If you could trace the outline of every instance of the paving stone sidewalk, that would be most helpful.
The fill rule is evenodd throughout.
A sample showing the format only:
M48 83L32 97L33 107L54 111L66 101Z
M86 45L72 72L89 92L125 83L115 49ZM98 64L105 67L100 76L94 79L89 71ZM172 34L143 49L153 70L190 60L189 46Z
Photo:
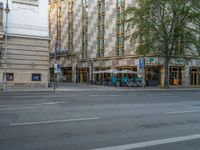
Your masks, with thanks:
M115 91L172 91L176 90L181 91L196 90L194 91L199 90L200 92L200 88L174 88L164 89L156 87L149 87L143 88L139 87L135 88L119 87L105 86L101 86L85 84L75 84L71 83L73 84L59 85L56 87L56 91L75 91L73 92L80 91ZM8 92L18 92L31 91L45 92L54 91L53 87L46 88L40 87L8 87Z

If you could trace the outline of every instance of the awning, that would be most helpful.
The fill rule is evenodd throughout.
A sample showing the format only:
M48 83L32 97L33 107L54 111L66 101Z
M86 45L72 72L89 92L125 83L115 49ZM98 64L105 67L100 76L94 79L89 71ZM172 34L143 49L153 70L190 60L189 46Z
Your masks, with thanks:
M138 74L138 72L137 71L127 70L123 70L119 72L122 74Z
M111 69L107 70L103 70L95 71L92 73L97 74L102 74L106 73L115 74L138 74L138 72L130 70L124 70L120 71L115 69Z
M114 74L119 73L121 72L115 69L110 69L109 70L105 70L95 71L92 73L96 74L100 74L107 73Z

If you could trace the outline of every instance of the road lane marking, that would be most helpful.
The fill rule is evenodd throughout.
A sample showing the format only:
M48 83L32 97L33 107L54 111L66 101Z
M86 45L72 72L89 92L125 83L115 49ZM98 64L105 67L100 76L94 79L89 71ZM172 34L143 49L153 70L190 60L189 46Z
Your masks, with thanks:
M93 150L130 150L139 148L143 148L147 147L160 145L165 144L180 142L185 141L200 139L200 134L192 134L194 135L184 136L171 138L156 140L144 142L137 143L124 145L115 146L102 148L92 149Z
M32 96L11 96L9 97L20 98L64 98L78 96L76 95L34 95Z
M0 111L4 111L13 110L17 110L30 109L35 109L35 107L20 107L16 108L4 108L0 109Z
M95 97L112 97L117 96L115 97L121 96L123 95L90 95L88 96Z
M101 118L97 117L95 118L79 118L73 119L59 120L44 121L34 122L29 122L15 123L11 123L8 125L13 126L18 126L31 125L46 124L55 123L70 122L83 121L98 120Z
M180 114L189 113L200 112L200 110L190 110L186 111L178 111L166 112L166 114Z
M69 102L50 102L48 103L44 103L32 104L28 104L18 105L20 104L16 105L0 105L0 107L9 107L7 108L0 108L0 111L12 110L16 110L29 109L35 109L35 107L45 105L49 105L64 104Z
M43 105L54 105L58 104L69 103L67 102L46 102L48 103L43 103L29 104L18 104L12 105L14 104L10 105L0 105L0 107L18 107L31 106L36 106L40 105L38 106Z

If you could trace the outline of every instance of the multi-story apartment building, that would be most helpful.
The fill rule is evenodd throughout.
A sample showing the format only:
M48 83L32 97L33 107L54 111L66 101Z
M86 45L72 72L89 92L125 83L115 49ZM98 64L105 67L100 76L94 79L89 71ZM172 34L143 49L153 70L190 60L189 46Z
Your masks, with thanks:
M48 4L48 0L7 0L1 0L0 17L0 53L0 85L2 85L3 81L3 74L6 74L6 81L4 81L9 86L48 86L49 70L49 33ZM8 2L9 11L7 17L5 12L6 4Z
M55 46L58 42L58 47L56 50L56 62L61 64L62 70L59 78L64 81L69 81L85 82L94 80L110 78L110 74L101 74L99 75L93 74L93 71L109 69L128 70L137 71L140 75L142 71L139 65L140 56L136 55L134 49L130 45L130 41L126 37L130 32L126 30L126 26L124 22L124 11L127 7L135 4L135 0L50 0L49 6L50 26L51 43L50 46L50 62L51 78L53 78L53 65L55 62ZM186 63L185 58L172 59L170 66L170 75L169 77L170 85L187 86L195 86L200 85L200 60L197 58L192 58ZM154 86L163 85L164 80L163 69L163 58L154 55L145 57L145 79L148 86ZM136 75L128 75L130 78ZM120 73L117 77L121 77Z

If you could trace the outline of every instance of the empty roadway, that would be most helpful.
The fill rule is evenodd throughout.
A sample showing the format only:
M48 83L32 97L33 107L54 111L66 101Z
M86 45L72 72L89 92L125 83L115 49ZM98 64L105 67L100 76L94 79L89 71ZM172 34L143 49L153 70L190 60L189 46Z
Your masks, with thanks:
M99 149L117 149L158 150L185 149L194 150L199 148L200 138L200 91L186 91L139 91L135 92L131 91L119 91L97 92L93 91L89 92L29 92L16 92L0 93L0 150L76 150Z

